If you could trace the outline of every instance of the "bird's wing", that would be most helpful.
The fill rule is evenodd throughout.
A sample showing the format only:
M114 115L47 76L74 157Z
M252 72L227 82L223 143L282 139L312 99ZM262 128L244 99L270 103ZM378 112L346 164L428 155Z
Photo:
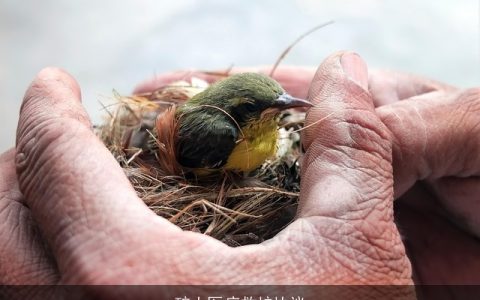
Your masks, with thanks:
M192 168L201 168L216 169L221 167L227 162L228 158L235 146L238 136L238 128L223 116L204 112L200 114L189 114L181 118L178 134L177 143L177 157L180 164L185 167Z

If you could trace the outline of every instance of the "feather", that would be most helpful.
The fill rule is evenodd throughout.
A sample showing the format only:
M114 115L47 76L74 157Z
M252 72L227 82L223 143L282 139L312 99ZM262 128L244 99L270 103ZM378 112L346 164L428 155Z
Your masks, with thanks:
M175 140L176 141L178 129L177 126L177 119L175 115L176 110L176 106L172 105L172 106L156 117L155 128L157 137L158 151L156 157L161 169L167 174L164 175L173 175L178 176L182 175L182 168L177 160Z

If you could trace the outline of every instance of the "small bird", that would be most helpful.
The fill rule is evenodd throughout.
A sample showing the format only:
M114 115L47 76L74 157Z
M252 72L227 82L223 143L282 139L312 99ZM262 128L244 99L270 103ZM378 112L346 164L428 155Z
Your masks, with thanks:
M279 83L267 76L256 73L242 73L228 77L213 84L202 92L194 96L183 105L177 108L175 115L178 123L175 144L177 160L181 166L194 170L227 170L245 172L249 172L257 168L267 159L275 154L278 136L278 129L279 113L285 109L297 107L311 107L311 103L305 100L296 98L286 93Z

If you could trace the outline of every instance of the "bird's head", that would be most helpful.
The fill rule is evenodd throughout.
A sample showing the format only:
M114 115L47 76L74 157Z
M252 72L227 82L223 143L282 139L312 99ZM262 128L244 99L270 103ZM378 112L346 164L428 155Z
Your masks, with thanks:
M203 107L208 108L217 107L232 116L241 126L251 120L256 120L268 116L275 115L285 109L297 107L307 107L312 106L311 102L293 97L286 93L279 83L268 76L256 73L241 73L229 77L213 84L204 91L196 95L189 100L185 108Z

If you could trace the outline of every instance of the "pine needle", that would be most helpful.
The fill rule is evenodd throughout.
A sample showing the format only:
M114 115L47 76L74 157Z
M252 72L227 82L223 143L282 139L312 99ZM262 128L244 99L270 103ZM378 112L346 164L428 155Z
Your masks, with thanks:
M331 20L327 22L317 25L301 35L283 51L276 61L270 72L269 77L273 77L274 74L279 65L290 51L296 45L303 39L314 32L322 28L334 23L334 22L335 21Z

